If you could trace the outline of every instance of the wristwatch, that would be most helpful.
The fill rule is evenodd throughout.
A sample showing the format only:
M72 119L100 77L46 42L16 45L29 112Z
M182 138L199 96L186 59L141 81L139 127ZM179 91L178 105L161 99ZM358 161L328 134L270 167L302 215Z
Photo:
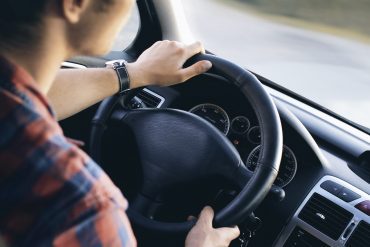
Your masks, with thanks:
M113 60L105 63L106 67L109 68L113 69L116 71L119 82L119 90L118 94L121 94L129 90L130 88L130 78L126 67L128 62L125 60Z

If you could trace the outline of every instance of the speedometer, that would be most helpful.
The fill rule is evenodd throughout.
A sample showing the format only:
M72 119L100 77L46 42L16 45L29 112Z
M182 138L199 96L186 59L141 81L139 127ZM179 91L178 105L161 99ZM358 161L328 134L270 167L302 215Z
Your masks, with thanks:
M229 117L225 111L224 109L223 109L219 106L212 104L207 103L205 104L201 104L196 106L190 110L190 112L197 115L201 117L209 122L226 135L228 134L230 126L230 122Z
M283 150L282 158L280 166L279 172L275 181L274 184L280 187L284 187L291 182L295 175L297 170L297 161L295 155L292 150L288 147L284 145ZM252 151L248 157L247 160L246 165L249 170L254 171L256 168L259 157L261 147L260 145L253 149Z

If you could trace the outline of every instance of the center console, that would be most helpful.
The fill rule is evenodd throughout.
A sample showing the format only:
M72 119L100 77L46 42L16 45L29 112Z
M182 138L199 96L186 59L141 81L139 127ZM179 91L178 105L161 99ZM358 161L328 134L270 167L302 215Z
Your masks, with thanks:
M366 247L370 247L370 195L339 179L331 176L325 176L318 182L308 195L295 213L291 220L281 233L274 246L291 247L325 247L329 246Z

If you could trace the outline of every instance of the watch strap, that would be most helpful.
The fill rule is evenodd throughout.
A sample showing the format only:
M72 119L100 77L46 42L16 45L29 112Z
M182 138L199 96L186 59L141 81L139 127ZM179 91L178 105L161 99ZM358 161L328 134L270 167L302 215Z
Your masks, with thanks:
M127 65L127 61L123 60L113 60L115 61L110 61L106 63L106 66L109 67L113 68L116 72L118 78L119 84L119 92L117 93L121 94L129 90L130 88L130 80L126 65Z

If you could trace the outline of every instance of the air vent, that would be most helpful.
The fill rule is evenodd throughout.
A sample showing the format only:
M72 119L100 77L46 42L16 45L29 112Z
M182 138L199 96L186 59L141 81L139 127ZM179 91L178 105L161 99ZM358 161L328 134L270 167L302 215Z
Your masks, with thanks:
M143 101L146 107L151 108L158 108L163 104L164 100L164 98L157 94L147 89L144 89L138 93L137 96L139 98Z
M353 214L349 212L322 196L316 193L313 194L313 195L304 207L300 213L298 217L302 220L306 222L314 227L318 230L335 240L337 240L343 232L349 223L353 216Z
M368 247L370 244L370 224L367 223L363 221L361 221L356 228L351 236L347 242L345 246L350 247Z

